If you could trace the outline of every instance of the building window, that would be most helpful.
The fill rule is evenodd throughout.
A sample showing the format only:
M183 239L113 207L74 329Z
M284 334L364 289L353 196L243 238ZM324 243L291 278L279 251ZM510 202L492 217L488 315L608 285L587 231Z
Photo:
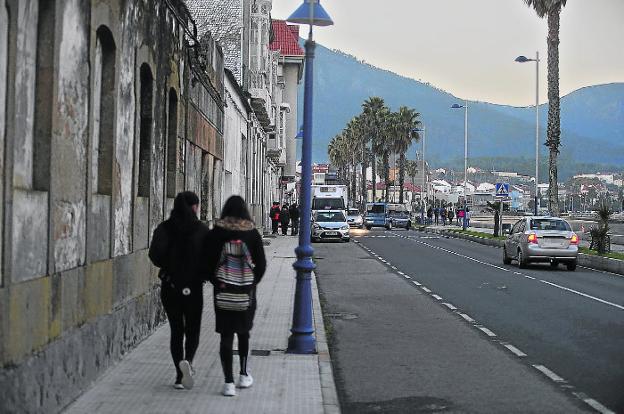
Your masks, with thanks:
M52 115L54 64L55 2L52 0L39 0L38 5L37 42L36 61L35 106L34 124L32 177L32 189L42 191L48 191L50 179L50 148L52 129Z
M172 88L169 92L168 103L167 136L167 169L166 173L167 193L167 197L174 198L176 195L176 177L177 155L177 144L178 102L176 91Z
M112 196L113 148L116 112L115 101L116 94L115 79L115 62L116 48L112 34L108 28L100 25L96 33L95 69L96 83L94 94L94 108L97 115L94 128L94 136L97 141L96 147L97 151L97 193Z
M142 197L149 197L150 187L151 160L152 127L153 123L153 77L150 67L145 63L140 66L140 122L139 157L138 188L137 196Z

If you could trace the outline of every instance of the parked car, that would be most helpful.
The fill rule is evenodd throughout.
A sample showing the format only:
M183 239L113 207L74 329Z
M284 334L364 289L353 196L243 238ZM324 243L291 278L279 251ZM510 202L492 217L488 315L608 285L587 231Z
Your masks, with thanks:
M350 227L355 227L360 229L363 228L363 218L358 209L350 208L349 208L347 212L347 221Z
M377 202L375 203L368 203L366 206L366 213L364 221L364 224L367 230L369 230L373 227L384 227L389 230L388 213L388 204L381 202Z
M349 229L350 229L342 210L328 210L326 211L314 211L312 219L312 231L311 238L312 242L327 240L350 241Z
M399 228L404 228L408 231L411 227L411 220L408 212L404 211L390 210L388 214L388 226L390 229L394 227Z
M560 263L564 263L569 271L575 271L577 264L578 248L580 240L577 234L573 232L569 223L561 218L545 216L533 216L522 218L513 225L504 243L503 250L503 263L510 264L512 260L517 260L520 268L525 268L530 262L549 262L552 267L557 267Z

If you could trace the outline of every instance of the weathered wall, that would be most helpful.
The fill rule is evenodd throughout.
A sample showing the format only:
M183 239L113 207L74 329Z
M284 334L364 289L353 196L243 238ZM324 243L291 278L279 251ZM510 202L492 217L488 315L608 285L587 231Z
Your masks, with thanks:
M166 168L167 151L174 151L177 177L170 185L173 194L187 188L198 192L212 215L221 188L212 181L223 156L223 107L222 74L192 74L188 42L182 25L191 19L176 19L188 12L181 1L145 0L0 0L0 171L2 182L0 245L3 266L0 281L0 413L57 412L72 400L105 370L164 320L159 298L158 274L146 255L153 230L165 217L173 199L167 197ZM153 77L148 125L140 125L140 68L145 63ZM140 133L149 130L147 157L140 166ZM177 122L177 144L170 149L166 140L170 122ZM139 194L139 174L147 164L149 191ZM176 114L169 114L168 98L171 90L178 102ZM195 99L190 93L191 76L202 78L193 87ZM195 124L188 123L191 106L195 115ZM115 69L111 77L103 67Z
M298 93L300 65L293 63L284 63L282 68L283 72L285 87L283 93L283 101L290 105L290 112L286 114L285 142L286 152L286 164L284 170L284 175L290 177L295 177L296 157L296 142L295 138L298 133L299 127L297 98Z

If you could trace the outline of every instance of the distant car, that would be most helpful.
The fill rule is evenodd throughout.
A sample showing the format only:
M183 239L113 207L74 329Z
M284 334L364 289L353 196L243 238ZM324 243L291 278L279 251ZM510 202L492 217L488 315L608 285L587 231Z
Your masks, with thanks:
M359 229L363 228L363 218L358 209L349 208L347 212L347 221L350 227L360 228Z
M545 216L532 216L522 218L513 225L504 243L503 250L503 263L510 264L512 260L517 260L520 268L525 268L530 262L549 262L552 267L556 267L561 263L566 264L568 271L575 271L577 264L579 238L577 234L573 232L568 222L560 218Z
M350 228L342 210L329 210L325 211L316 211L313 213L312 222L313 220L311 239L313 242L325 240L335 240L349 242L350 240L349 230Z
M388 214L388 225L390 229L394 227L397 228L404 228L408 231L411 227L411 220L408 211L395 211L391 210Z

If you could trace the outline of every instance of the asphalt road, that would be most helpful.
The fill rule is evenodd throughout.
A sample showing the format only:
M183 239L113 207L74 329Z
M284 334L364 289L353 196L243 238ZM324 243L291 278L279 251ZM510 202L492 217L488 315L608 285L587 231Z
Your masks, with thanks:
M522 270L501 264L501 250L464 241L417 232L373 230L355 238L364 249L352 245L316 244L319 285L325 308L332 324L331 348L337 371L339 392L344 412L547 412L566 412L589 408L581 400L604 411L606 407L616 412L624 412L624 277L582 268L574 272L537 265ZM421 368L435 377L425 380L417 375ZM457 393L457 382L473 385ZM478 365L481 370L466 364L466 358ZM486 397L474 388L490 390ZM517 393L532 388L531 396Z

